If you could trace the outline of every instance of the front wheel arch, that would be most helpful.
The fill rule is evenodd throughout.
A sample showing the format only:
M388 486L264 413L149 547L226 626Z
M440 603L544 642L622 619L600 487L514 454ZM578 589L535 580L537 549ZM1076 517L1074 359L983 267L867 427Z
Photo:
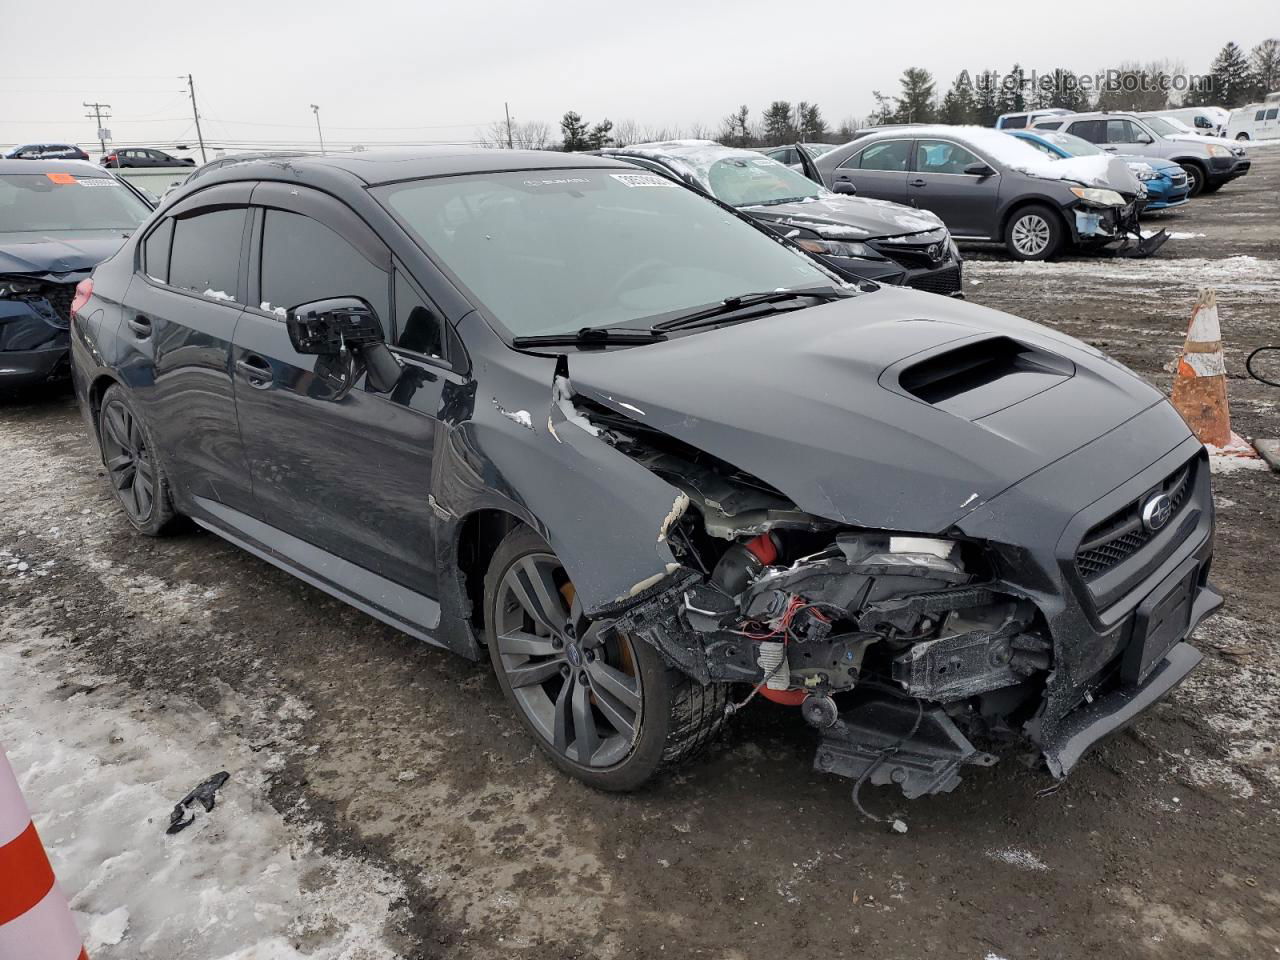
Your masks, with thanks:
M1059 232L1056 242L1052 242L1048 251L1041 259L1048 259L1073 242L1074 235L1065 217L1057 203L1037 197L1020 201L1011 207L1005 215L1001 224L999 240L1008 249L1008 238L1011 225L1032 207L1047 213Z

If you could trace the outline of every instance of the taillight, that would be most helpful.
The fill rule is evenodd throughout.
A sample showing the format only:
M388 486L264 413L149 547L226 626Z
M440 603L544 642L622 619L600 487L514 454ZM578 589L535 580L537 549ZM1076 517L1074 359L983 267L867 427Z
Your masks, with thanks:
M93 288L93 282L91 278L86 278L78 283L76 287L74 296L70 306L70 315L74 318L78 316L78 312L87 304L92 294Z

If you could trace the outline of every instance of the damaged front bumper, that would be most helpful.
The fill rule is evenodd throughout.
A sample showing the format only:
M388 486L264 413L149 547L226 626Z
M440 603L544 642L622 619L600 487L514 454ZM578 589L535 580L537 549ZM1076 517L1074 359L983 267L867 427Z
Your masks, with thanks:
M1168 233L1163 229L1153 234L1143 235L1138 217L1144 206L1137 200L1122 206L1100 206L1082 202L1074 207L1070 221L1076 245L1109 248L1114 255L1135 258L1150 256L1161 248L1168 239Z
M68 326L47 297L0 298L0 389L15 388L62 380L69 376L69 337Z

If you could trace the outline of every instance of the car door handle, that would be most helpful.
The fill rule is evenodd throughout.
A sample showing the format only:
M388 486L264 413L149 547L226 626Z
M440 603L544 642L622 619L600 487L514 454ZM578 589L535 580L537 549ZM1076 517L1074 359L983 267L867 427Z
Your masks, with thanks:
M270 385L272 378L272 372L268 363L262 358L255 355L249 355L237 362L236 367L254 387L263 388Z
M128 327L135 333L137 339L146 339L152 334L152 324L150 320L142 316L135 316L127 320Z
M918 177L909 181L909 185L914 186L922 187L927 185L927 180Z

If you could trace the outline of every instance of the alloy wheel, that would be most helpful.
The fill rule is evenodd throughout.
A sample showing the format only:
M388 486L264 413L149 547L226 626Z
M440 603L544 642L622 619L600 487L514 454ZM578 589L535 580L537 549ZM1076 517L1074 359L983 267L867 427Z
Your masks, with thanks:
M575 763L594 769L614 766L626 758L639 735L643 709L643 693L631 639L585 617L574 590L558 560L550 553L529 553L516 560L503 576L497 594L495 631L499 665L515 701L537 732L555 751Z
M141 425L126 405L118 401L111 401L105 408L102 415L104 453L112 485L122 505L135 522L143 523L152 515L155 499L155 469Z
M1012 242L1016 250L1023 256L1034 257L1042 254L1049 244L1051 236L1050 224L1041 216L1033 213L1020 217L1015 223L1012 229Z

